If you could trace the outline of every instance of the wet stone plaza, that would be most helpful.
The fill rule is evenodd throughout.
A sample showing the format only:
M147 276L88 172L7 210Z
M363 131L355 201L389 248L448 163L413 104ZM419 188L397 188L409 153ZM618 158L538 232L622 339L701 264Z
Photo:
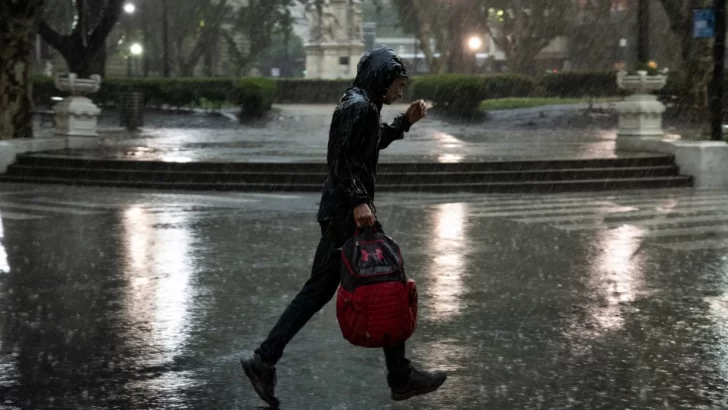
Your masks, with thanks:
M728 217L725 192L681 189L565 195L429 195L381 194L377 199L380 219L388 233L401 245L408 272L417 280L420 293L419 328L408 344L408 354L419 367L448 371L448 382L434 394L395 404L389 400L382 352L352 347L341 337L332 303L314 317L289 346L278 368L278 393L284 409L715 409L728 408L728 280ZM297 194L184 193L2 184L0 192L0 409L256 409L262 404L243 375L238 359L252 352L308 276L320 231L314 219L319 195Z
M101 148L97 150L81 150L63 154L91 158L176 162L255 162L278 163L325 162L329 131L334 105L292 105L277 105L268 120L260 123L239 124L235 111L224 110L216 115L201 113L187 114L153 111L145 113L145 127L131 133L118 125L119 112L104 112L99 120ZM470 123L454 122L432 115L415 125L402 141L398 141L383 151L381 162L474 162L491 161L612 158L626 156L635 157L645 154L615 152L617 118L597 110L587 111L588 105L567 105L490 112L488 118ZM398 114L407 110L407 105L384 106L382 121L390 121ZM49 135L51 130L42 127L36 132L41 136ZM613 104L597 105L607 111Z

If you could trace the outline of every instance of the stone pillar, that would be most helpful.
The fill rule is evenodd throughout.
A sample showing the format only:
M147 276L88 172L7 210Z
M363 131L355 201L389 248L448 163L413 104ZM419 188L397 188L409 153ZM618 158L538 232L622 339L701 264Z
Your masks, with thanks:
M305 45L306 53L306 77L320 79L347 79L354 78L356 74L356 66L364 50L364 45L361 27L361 0L324 0L320 10L312 0L308 2L307 11L310 33L310 42Z
M637 75L629 76L623 71L618 74L618 87L635 93L616 105L619 115L619 125L617 135L617 150L639 150L644 146L643 141L647 139L652 140L658 140L664 138L664 132L662 126L662 117L666 109L664 105L658 101L657 96L652 93L663 88L668 78L663 75L648 76L646 71L638 71Z
M656 95L648 94L636 94L626 98L624 102L616 103L617 109L620 115L619 120L618 136L627 137L633 136L642 137L662 138L665 135L662 127L662 116L667 108L662 103L658 101Z
M90 79L78 79L76 74L71 73L65 79L56 74L55 81L56 86L59 90L68 92L72 95L67 97L54 107L56 118L56 135L68 136L93 137L98 136L97 131L97 118L101 111L91 100L83 95L95 93L100 87L101 81L101 77L97 75L93 75Z
M323 54L321 48L317 45L306 45L305 49L306 51L306 78L321 78L319 77L321 70L321 63L323 58Z

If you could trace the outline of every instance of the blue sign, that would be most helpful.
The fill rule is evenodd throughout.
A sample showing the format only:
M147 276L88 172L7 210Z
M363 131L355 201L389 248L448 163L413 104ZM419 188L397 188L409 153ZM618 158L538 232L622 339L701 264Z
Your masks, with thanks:
M694 20L693 21L693 38L711 38L715 37L715 30L716 22L714 8L705 8L703 9L696 9L693 13Z

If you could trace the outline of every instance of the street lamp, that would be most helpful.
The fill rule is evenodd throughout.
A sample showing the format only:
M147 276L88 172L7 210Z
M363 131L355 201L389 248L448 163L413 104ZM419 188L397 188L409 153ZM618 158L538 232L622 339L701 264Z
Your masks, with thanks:
M472 36L468 41L468 45L471 50L475 52L481 49L483 42L481 38L477 36Z
M132 32L132 15L136 9L135 5L131 3L125 3L123 7L124 12L130 17L126 19L125 25L126 29L125 40L123 41L130 41ZM127 63L127 76L132 76L132 62L130 56Z
M621 68L622 70L626 69L628 57L627 52L628 42L627 38L622 37L619 41L620 52L619 59L621 62Z
M127 72L127 76L131 77L134 71L132 67L135 63L133 63L134 57L140 56L143 52L143 48L141 44L137 43L133 43L129 48L130 54L128 57Z
M468 40L468 46L472 52L472 69L474 74L478 72L477 53L483 45L483 40L478 36L471 36Z
M141 55L143 52L143 48L139 43L135 43L130 46L130 51L132 55L137 56Z

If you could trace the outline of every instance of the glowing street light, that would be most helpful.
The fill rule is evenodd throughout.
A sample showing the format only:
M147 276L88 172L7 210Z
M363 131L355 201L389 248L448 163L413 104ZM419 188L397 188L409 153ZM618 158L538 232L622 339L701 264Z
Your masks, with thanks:
M483 43L482 39L480 37L476 36L472 36L468 41L468 45L469 47L472 51L476 51L480 49L482 47Z
M135 11L135 5L131 3L126 3L123 8L125 13L129 14L133 14Z
M143 51L143 47L138 43L135 43L131 45L130 50L131 54L135 56L137 56L141 55Z

